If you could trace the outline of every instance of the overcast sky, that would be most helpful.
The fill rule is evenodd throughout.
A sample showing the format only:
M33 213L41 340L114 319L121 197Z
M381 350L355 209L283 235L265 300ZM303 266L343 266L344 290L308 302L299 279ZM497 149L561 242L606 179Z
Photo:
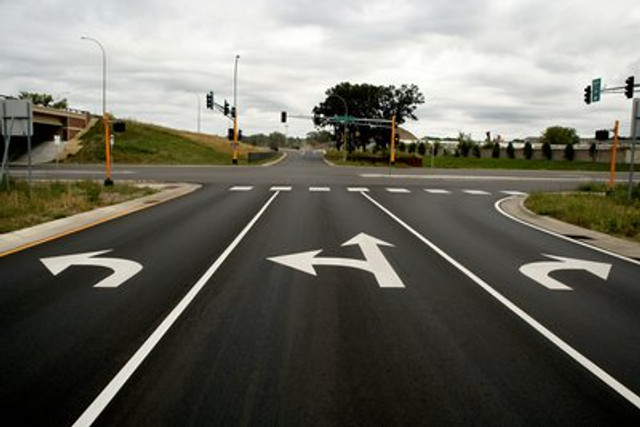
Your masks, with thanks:
M196 131L198 96L202 105L202 131L224 136L229 122L219 114L205 110L205 92L213 90L217 101L232 100L234 59L239 54L238 100L242 133L284 131L279 112L310 115L312 108L324 99L325 90L343 81L384 85L417 84L427 100L416 112L419 120L405 126L417 135L455 136L460 130L482 140L487 130L511 138L539 135L548 125L575 127L582 136L591 136L596 128L613 127L614 120L620 119L623 135L629 132L631 102L621 94L605 94L601 102L587 106L583 101L583 88L598 76L607 87L621 86L630 74L640 81L640 2L636 0L426 0L422 1L392 0L254 0L232 1L206 0L0 0L0 94L14 95L21 91L44 92L69 100L72 107L101 113L102 61L98 45L79 38L83 35L99 39L106 48L108 65L107 109L117 116ZM289 134L303 136L314 128L310 120L290 119Z

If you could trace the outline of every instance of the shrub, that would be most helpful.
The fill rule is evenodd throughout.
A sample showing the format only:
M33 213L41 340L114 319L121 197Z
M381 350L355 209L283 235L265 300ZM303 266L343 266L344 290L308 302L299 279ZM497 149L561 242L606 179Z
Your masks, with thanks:
M424 142L420 142L418 145L417 150L419 155L424 156L426 152L426 145Z
M530 142L526 142L524 146L524 155L527 160L530 160L533 156L533 148Z
M542 152L545 159L550 160L552 159L553 154L552 150L551 145L549 142L545 142L542 146Z
M589 154L593 162L594 160L595 162L598 153L597 146L595 142L591 144L589 148Z
M498 143L494 143L492 149L492 158L496 158L496 159L500 157L500 147Z
M481 150L479 145L475 144L474 143L472 150L473 156L477 158L480 158L481 156Z
M564 158L568 161L572 161L574 160L575 152L572 144L568 143L569 144L566 144L564 151Z
M408 147L408 153L415 153L416 151L417 143L413 143L415 144L409 144Z
M398 150L403 153L406 151L406 144L402 142L401 141L398 145Z
M507 157L511 159L515 159L515 150L512 143L513 142L509 142L506 150L507 154Z

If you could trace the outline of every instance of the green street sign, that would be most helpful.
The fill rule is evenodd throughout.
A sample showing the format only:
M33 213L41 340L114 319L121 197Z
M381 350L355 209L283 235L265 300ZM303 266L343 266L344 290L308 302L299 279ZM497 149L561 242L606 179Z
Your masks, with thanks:
M335 115L334 120L340 123L353 123L354 121L354 117L350 116L336 116Z
M601 78L597 78L599 79L594 79L592 82L592 102L596 102L600 101L601 95Z

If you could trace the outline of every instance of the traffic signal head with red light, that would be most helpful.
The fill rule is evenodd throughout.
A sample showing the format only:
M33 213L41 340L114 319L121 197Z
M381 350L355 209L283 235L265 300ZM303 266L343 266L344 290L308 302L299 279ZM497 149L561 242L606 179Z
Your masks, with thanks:
M591 102L591 95L592 97L591 90L592 90L591 85L587 86L586 86L584 90L584 101L588 106Z
M625 96L630 99L633 98L634 94L635 76L631 76L626 79L625 83Z

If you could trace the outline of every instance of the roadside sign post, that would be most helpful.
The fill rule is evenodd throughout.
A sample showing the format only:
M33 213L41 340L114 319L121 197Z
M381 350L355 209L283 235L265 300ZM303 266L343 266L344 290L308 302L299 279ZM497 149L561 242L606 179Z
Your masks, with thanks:
M9 174L9 164L8 159L11 136L27 137L28 153L28 182L31 183L31 171L32 167L31 156L31 138L33 134L33 121L32 104L30 100L0 99L0 131L4 140L4 150L0 172L0 181L4 180ZM8 189L9 183L7 178L6 184Z

